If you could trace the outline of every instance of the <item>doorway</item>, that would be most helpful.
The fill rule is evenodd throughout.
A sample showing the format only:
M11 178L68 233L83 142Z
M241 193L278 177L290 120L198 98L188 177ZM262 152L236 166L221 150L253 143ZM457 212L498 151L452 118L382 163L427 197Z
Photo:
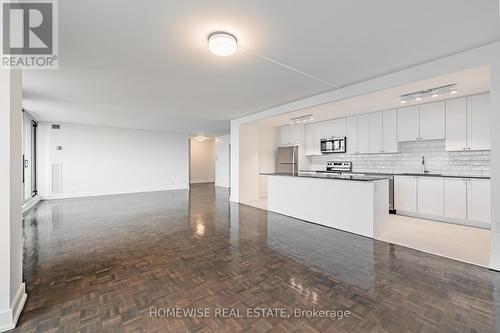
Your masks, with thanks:
M206 183L215 183L215 140L211 138L200 137L190 138L189 151L189 184Z
M37 154L37 123L29 113L23 110L23 201L26 202L28 201L37 194L37 167L36 162Z

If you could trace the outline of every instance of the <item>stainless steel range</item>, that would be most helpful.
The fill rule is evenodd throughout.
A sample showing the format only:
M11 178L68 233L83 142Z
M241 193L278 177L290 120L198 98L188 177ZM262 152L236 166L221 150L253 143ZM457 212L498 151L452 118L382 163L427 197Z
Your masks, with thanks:
M326 171L330 173L339 173L337 174L347 173L352 171L352 162L348 161L327 161Z

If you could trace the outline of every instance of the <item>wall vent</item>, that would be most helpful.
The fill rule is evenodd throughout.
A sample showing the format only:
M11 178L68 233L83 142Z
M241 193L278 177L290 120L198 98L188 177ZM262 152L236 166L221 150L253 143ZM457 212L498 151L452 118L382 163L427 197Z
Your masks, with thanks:
M51 125L52 129L60 129L60 124L53 124Z

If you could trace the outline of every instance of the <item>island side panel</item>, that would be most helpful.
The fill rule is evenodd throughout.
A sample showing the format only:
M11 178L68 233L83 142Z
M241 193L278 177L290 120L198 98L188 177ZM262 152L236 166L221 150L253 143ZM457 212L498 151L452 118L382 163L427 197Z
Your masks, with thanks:
M268 210L293 217L373 238L374 234L374 181L353 181L281 176L268 176Z
M374 204L374 237L380 237L383 233L387 231L389 227L389 217L390 219L389 210L389 182L388 178L383 180L372 181L374 188L374 198L373 196Z

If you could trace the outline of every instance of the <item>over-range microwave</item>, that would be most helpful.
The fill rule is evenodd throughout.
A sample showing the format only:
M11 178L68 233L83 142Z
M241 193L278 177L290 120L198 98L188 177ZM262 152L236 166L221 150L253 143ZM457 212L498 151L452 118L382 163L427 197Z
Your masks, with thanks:
M327 138L321 139L321 143L320 145L321 149L321 153L345 153L346 151L346 137L330 137L332 138Z

